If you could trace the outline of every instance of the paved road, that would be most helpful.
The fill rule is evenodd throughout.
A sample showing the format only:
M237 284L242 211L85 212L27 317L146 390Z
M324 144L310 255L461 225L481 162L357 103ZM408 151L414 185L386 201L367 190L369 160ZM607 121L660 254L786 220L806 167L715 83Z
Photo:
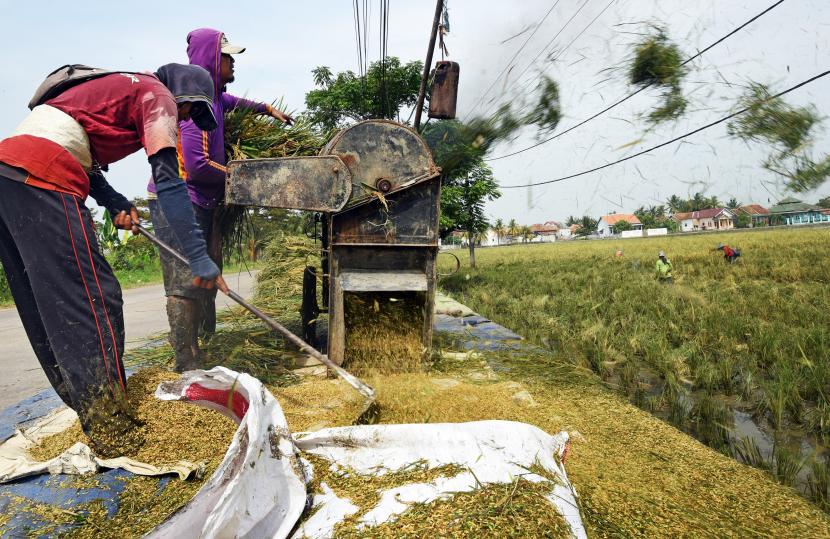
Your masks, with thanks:
M15 308L0 310L0 390L0 410L50 386L32 350ZM163 290L161 284L144 287L124 290L124 311L126 331L126 349L134 348L146 342L148 337L168 329ZM244 273L226 275L227 284L244 297L250 297L254 281L254 274ZM217 308L224 308L234 303L220 293L217 299Z

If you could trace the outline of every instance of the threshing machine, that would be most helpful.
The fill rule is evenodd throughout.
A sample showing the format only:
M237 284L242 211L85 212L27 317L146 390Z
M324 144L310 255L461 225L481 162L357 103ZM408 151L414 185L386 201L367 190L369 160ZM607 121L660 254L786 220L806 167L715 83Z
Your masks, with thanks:
M440 186L439 171L424 140L410 127L388 120L368 120L342 130L315 156L231 161L228 165L226 200L230 204L315 211L321 216L321 275L313 267L305 268L302 313L304 340L317 346L316 320L319 312L317 297L318 276L322 287L323 312L328 314L328 357L340 365L348 355L346 348L348 325L345 315L345 294L401 294L419 303L423 317L421 328L424 348L431 347L438 238Z

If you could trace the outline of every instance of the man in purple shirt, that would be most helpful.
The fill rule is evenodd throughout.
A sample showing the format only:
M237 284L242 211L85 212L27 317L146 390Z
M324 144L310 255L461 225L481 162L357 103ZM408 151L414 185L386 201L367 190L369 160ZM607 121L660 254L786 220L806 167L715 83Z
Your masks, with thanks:
M230 44L222 32L207 28L200 28L189 33L187 37L189 63L206 68L214 82L213 112L217 122L217 128L209 132L202 131L192 121L180 122L179 127L179 165L181 176L185 180L198 222L207 242L209 255L222 268L221 235L215 220L216 207L224 200L226 173L224 126L225 113L237 107L249 108L258 113L271 116L289 125L294 121L291 117L267 104L236 97L225 91L226 85L234 80L234 60L231 55L243 53L245 48ZM198 342L200 330L209 335L215 331L215 290L203 290L192 286L188 268L165 253L161 253L162 269L164 279L171 344L175 350L176 370L180 372L201 367L202 363ZM154 199L154 188L150 184L150 211L155 231L161 239L177 247L177 240L171 233L164 214Z

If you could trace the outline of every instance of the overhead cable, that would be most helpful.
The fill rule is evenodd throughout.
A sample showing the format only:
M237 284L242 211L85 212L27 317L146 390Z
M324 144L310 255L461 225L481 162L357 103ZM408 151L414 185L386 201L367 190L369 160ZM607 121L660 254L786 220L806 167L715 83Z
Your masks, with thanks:
M499 185L500 189L521 188L554 183L581 176L604 169L635 158L666 146L729 120L748 111L752 106L737 111L720 119L697 128L684 134L631 155L612 162L591 169L550 180L518 185ZM830 69L787 89L759 102L764 103L775 99L804 86L829 74L830 74Z
M630 93L598 112L563 131L527 147L515 151L504 155L483 159L486 161L493 161L502 159L516 155L545 144L560 137L569 132L582 126L612 109L650 87L654 83L649 83ZM786 0L779 0L741 25L737 27L727 34L690 57L680 65L683 66L694 60L746 27L785 1Z
M511 59L504 68L485 91L481 95L471 109L471 111L477 108L493 87L506 72L513 67L513 63L518 56L532 38L541 27L544 22L561 0L556 0L536 26L533 31L516 51Z

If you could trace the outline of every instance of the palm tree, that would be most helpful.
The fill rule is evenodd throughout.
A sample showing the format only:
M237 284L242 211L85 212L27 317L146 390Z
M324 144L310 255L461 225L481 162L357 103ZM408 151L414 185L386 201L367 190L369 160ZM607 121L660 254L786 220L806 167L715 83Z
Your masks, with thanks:
M523 240L523 242L527 242L532 238L534 234L529 226L523 225L525 226L520 227L520 233Z
M676 195L672 195L666 202L666 204L672 214L681 212L685 211L685 201Z
M703 196L700 192L696 192L693 197L690 201L691 205L690 211L698 211L704 209L708 206L709 200L707 197Z
M519 229L519 225L515 219L511 219L508 224L508 227L507 232L509 236L515 237L518 233Z
M497 245L501 244L500 243L501 236L503 232L504 226L503 220L501 218L497 218L493 227L494 232L496 233L497 239Z
M733 197L732 196L726 206L729 209L736 209L740 207L741 203L737 201L737 199Z

